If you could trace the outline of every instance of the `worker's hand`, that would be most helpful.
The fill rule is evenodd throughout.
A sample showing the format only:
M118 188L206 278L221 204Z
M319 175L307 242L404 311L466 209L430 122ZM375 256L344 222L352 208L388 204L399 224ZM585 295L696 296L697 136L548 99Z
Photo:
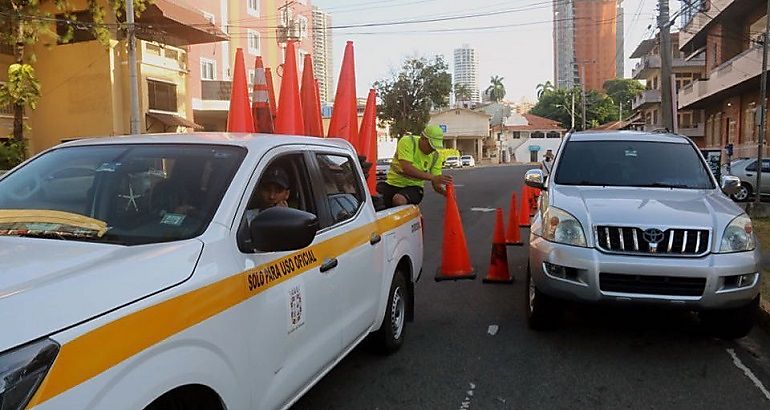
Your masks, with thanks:
M432 182L434 186L446 185L452 183L453 179L451 175L437 175L432 177L431 182Z

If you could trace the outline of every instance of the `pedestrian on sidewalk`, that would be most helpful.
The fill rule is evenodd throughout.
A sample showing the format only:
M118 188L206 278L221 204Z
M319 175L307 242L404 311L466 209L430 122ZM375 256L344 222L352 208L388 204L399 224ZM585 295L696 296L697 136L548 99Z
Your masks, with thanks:
M443 148L443 132L441 128L435 125L428 125L420 136L408 135L403 136L398 142L393 161L388 172L386 181L378 184L378 191L383 197L386 207L391 207L409 204L418 204L422 201L424 181L430 181L434 190L441 195L446 195L446 184L452 183L452 177L448 175L442 175L442 166L438 149Z

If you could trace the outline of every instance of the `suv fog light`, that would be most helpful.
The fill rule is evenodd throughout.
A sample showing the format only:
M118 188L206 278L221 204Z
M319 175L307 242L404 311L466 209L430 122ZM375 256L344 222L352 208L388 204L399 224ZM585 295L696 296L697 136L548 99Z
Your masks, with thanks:
M578 278L578 271L577 269L554 264L548 262L544 262L544 269L548 275L558 278L570 281L577 282L581 282Z
M749 287L753 286L755 284L757 273L752 273L748 274L736 275L724 277L724 284L723 289L737 289Z

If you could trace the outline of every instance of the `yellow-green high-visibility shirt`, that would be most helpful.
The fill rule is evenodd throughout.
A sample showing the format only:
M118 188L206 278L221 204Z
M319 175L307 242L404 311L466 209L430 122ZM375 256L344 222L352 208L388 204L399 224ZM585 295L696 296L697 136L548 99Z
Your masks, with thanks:
M391 186L402 187L413 186L424 187L424 181L404 175L399 160L405 160L411 162L415 168L421 171L430 173L433 175L441 175L441 164L439 160L439 153L435 151L429 154L424 154L418 147L418 142L420 137L412 135L406 135L399 139L394 157L388 173L386 182Z

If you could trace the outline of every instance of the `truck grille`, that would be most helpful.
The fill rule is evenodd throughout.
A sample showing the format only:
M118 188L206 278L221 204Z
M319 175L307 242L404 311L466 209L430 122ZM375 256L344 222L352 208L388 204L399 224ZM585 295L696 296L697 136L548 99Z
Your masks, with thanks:
M706 278L694 278L659 276L631 275L626 274L600 273L600 287L601 291L624 293L675 296L701 296L704 291L706 283Z
M680 229L674 228L665 230L649 229L645 230L634 227L596 226L595 231L596 244L600 250L611 253L695 257L705 255L710 250L710 231L706 229Z

